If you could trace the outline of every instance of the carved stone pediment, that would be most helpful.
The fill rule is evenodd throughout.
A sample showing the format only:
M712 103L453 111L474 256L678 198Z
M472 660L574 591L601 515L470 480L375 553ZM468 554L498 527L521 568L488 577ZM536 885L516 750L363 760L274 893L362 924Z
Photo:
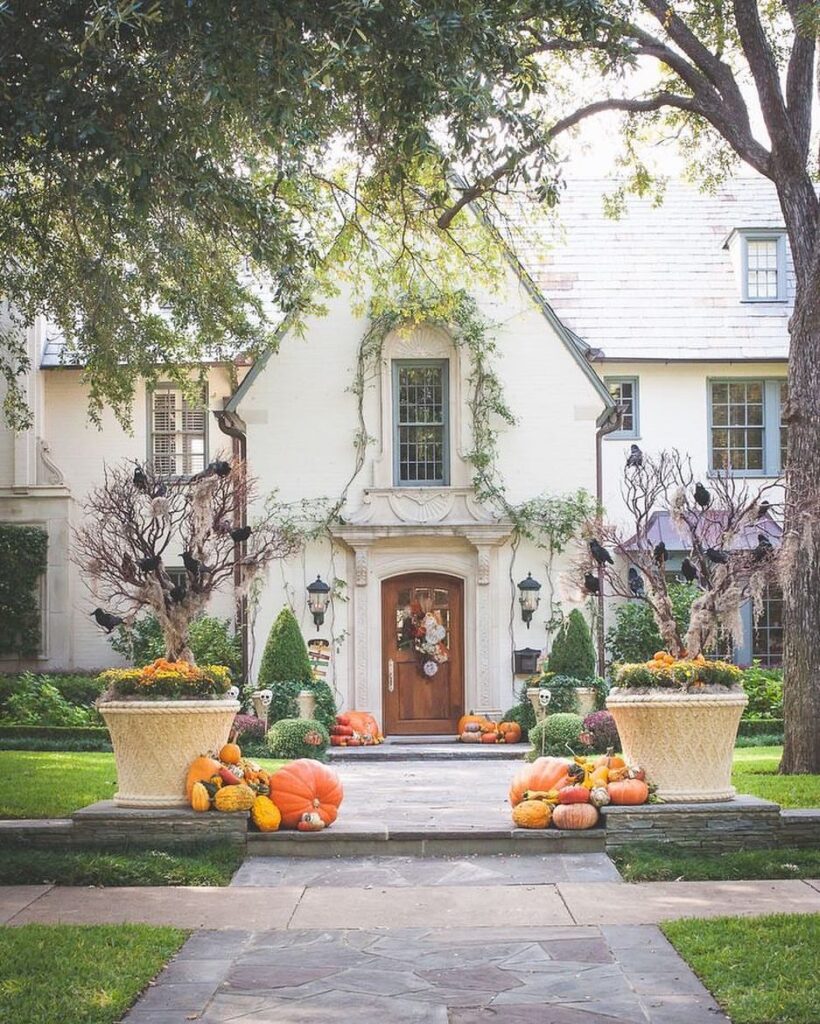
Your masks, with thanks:
M366 491L361 506L345 517L350 525L384 526L388 527L433 525L474 527L478 524L499 524L499 518L476 500L473 490L469 488L402 487L396 488L373 489Z

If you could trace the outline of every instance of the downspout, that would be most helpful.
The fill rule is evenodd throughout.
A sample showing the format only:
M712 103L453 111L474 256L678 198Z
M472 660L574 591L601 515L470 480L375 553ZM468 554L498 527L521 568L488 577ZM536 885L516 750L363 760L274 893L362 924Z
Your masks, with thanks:
M601 515L603 508L603 487L602 438L620 428L624 409L622 405L606 410L605 417L596 432L596 446L595 450L596 470L596 495L597 515ZM605 608L603 567L598 565L598 610L596 636L598 675L603 677L605 669L605 627L604 616Z
M240 637L242 674L245 681L249 680L250 665L249 657L248 604L247 596L242 589L242 580L240 559L236 559L234 567L234 588L240 595L236 602L235 617L235 629ZM232 439L232 456L246 466L247 458L247 439L243 422L234 412L215 411L215 416L220 430ZM238 526L246 525L247 519L247 505L243 496L243 505L240 510Z

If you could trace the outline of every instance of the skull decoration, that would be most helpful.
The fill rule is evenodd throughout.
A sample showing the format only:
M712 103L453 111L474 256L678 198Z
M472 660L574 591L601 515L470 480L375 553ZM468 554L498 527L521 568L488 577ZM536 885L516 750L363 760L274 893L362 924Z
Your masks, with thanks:
M540 705L545 708L549 705L551 698L551 690L544 688L540 688L538 693L538 697Z
M253 696L254 700L258 700L265 708L268 708L272 702L273 696L272 690L268 689L264 689L255 692Z
M233 684L227 691L225 695L227 699L234 700L238 699L240 691L238 687Z

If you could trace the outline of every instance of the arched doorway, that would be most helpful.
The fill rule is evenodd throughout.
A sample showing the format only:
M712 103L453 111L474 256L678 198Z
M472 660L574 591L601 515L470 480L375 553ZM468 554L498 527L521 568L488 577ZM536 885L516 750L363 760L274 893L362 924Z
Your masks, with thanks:
M442 735L455 733L459 717L464 713L464 583L460 578L434 573L412 573L385 579L382 583L382 625L383 725L386 735ZM431 654L419 650L420 632L426 625L431 627L431 636L441 636L439 648Z

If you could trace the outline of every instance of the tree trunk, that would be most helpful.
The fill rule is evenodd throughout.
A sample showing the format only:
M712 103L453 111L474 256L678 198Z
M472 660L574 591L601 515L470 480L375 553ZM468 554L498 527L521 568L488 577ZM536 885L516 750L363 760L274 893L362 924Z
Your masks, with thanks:
M780 769L782 773L820 773L820 256L816 251L812 266L799 284L790 328L791 342L788 385L789 391L786 416L788 427L787 497L782 581L784 593L784 697L785 743Z

